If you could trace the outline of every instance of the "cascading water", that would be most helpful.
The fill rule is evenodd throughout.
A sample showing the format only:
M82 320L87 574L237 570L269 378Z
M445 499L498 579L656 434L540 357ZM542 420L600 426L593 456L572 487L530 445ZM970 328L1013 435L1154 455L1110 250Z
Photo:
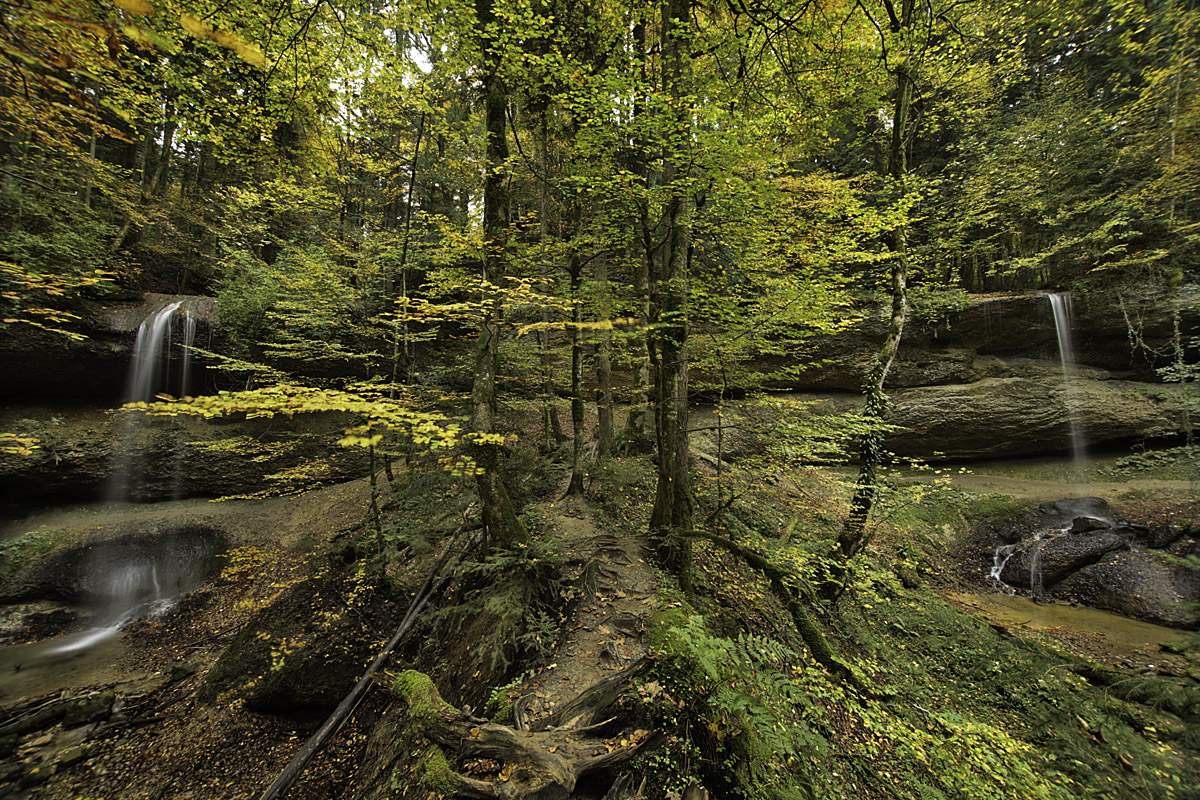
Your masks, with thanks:
M1053 293L1047 295L1052 309L1063 376L1064 394L1069 431L1074 473L1077 483L1082 483L1085 460L1085 443L1082 426L1079 417L1078 393L1075 383L1075 363L1071 332L1071 297L1069 293Z
M165 533L156 541L133 540L93 546L78 559L76 588L88 607L89 627L56 643L45 651L44 656L52 657L81 652L115 635L131 623L160 615L171 608L178 597L200 583L214 570L222 545L218 537L204 528Z
M1032 597L1036 600L1040 599L1044 596L1045 590L1041 564L1044 539L1039 536L1031 547L1030 556L1030 575L1029 580Z
M195 316L186 300L174 300L163 304L146 317L138 328L133 351L133 362L122 403L148 402L161 392L172 392L184 397L191 392L191 353L197 328ZM142 412L124 411L119 413L114 428L113 463L104 499L114 502L130 501L144 471L144 457L139 448L139 435L145 426L145 416ZM182 454L177 446L174 461L173 497L182 497ZM181 314L184 322L183 338L177 354L173 345L173 320ZM178 362L178 375L172 376L172 364Z
M994 551L993 558L993 564L989 574L990 578L1003 586L1007 586L1003 581L1001 577L1008 562L1012 557L1020 549L1020 542L1000 546Z
M1009 564L1014 557L1020 559L1013 567L1020 567L1022 560L1028 563L1028 576L1027 585L1033 599L1037 600L1045 596L1045 584L1042 569L1042 551L1048 541L1070 533L1071 529L1070 524L1045 529L1037 532L1033 537L1013 543L1001 545L993 552L993 562L988 576L1011 594L1018 591L1013 584L1020 584L1024 571L1005 580L1005 574Z

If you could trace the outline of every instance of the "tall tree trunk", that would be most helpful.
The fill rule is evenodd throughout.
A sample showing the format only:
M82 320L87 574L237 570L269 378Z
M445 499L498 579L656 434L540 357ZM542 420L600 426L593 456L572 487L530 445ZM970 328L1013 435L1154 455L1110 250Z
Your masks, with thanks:
M565 439L555 402L556 398L553 376L553 360L551 348L550 314L544 306L539 313L544 327L539 333L538 341L540 346L543 390L542 406L544 450L548 453L554 452ZM549 220L548 215L547 186L545 181L539 181L539 242L541 251L539 260L540 276L544 286L548 286L550 281L546 250ZM541 167L543 175L549 175L548 135L546 113L541 114L541 138L540 147Z
M483 261L484 303L477 346L471 400L471 428L478 438L470 450L478 466L477 481L489 547L508 547L528 539L528 533L517 514L501 475L501 446L490 439L496 434L497 404L496 384L501 312L499 289L505 276L509 210L505 171L508 154L506 123L507 96L500 76L501 56L487 29L496 22L491 0L476 0L476 11L484 60L485 123L487 134L485 165L483 220L484 232Z
M139 136L135 146L133 169L138 176L138 183L144 197L147 182L147 160L154 129L143 126L139 128ZM138 238L131 214L126 214L120 229L110 244L110 251L115 252L121 249L128 240Z
M583 338L582 324L583 320L582 287L582 263L578 253L572 253L569 268L572 303L571 348L571 416L573 428L572 433L572 470L566 495L582 494L584 490L583 476L584 472L585 414L582 380L583 374Z
M603 458L611 454L614 438L614 408L611 365L608 339L601 337L596 344L596 359L598 392L597 399L597 446L599 457ZM601 319L611 319L612 311L609 300L608 261L602 254L597 261L595 277L598 285L601 299L599 305Z
M652 384L649 326L651 309L650 290L651 265L655 257L648 204L640 207L637 225L642 241L631 245L631 251L640 251L640 257L635 258L634 289L639 301L638 329L644 332L639 351L635 354L633 364L633 391L623 439L638 448L648 439L653 423L650 407ZM650 175L645 143L639 135L632 149L630 171L641 177L648 196ZM634 47L641 79L640 84L645 85L647 78L645 65L646 47L646 27L644 21L638 19L633 28ZM633 109L633 127L637 132L639 119L646 113L640 97L635 99Z
M415 203L418 162L425 124L426 113L422 111L419 116L412 160L410 165L403 237L399 269L401 281L400 299L408 301L408 253L410 245L412 216ZM399 342L394 341L392 380L393 386L397 380L398 365L402 362L404 366L405 383L411 382L413 369L413 355L411 351L411 337L406 305L404 316L395 323L401 327L399 331L393 331L394 337L398 333Z
M688 160L691 113L685 101L683 39L689 19L689 0L668 0L663 6L664 89L672 101L670 145L664 156L663 184L671 189L664 222L666 238L653 287L652 332L652 360L655 382L655 427L658 462L656 495L651 517L651 529L658 532L659 556L665 567L676 574L685 590L691 587L691 540L677 535L692 528L692 502L689 471L688 408L688 289L687 260L689 245L688 190L680 185Z
M90 135L89 148L89 160L87 170L83 202L84 207L90 208L93 188L93 179L92 179L95 162L97 137L94 132Z
M173 144L173 138L178 124L173 120L166 120L163 127L163 141L160 155L153 179L150 184L152 193L158 196L165 196L169 180L169 168Z
M869 423L883 424L891 404L885 389L885 383L898 351L907 315L906 287L908 267L907 228L902 223L886 239L892 254L890 279L891 287L889 326L884 342L865 378L864 385L865 400L863 414ZM842 561L835 570L827 595L837 596L845 572L845 561L860 551L866 542L866 523L872 508L878 485L878 471L883 459L883 432L877 429L860 436L856 443L860 467L847 520L839 537L839 549ZM907 150L912 134L911 107L915 85L914 66L910 52L901 57L893 71L894 80L892 117L893 122L888 153L888 171L897 199L906 193L908 172ZM914 26L915 0L902 0L899 12L890 0L884 0L893 32L899 33Z

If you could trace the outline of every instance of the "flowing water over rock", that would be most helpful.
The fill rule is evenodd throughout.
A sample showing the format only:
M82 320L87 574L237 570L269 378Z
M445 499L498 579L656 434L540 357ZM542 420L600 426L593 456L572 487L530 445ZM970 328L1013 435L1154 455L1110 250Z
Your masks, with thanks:
M122 403L149 402L162 392L184 397L191 393L191 356L197 330L198 315L194 307L201 298L182 297L165 300L143 320L138 329L133 351L132 364ZM145 413L137 411L121 411L114 427L115 442L111 476L105 494L105 500L117 502L135 499L143 467L143 456L135 446L136 435L147 423ZM182 316L182 333L177 342L173 331L174 323ZM177 475L175 499L180 498L182 486Z
M94 649L102 660L109 658L107 643L131 624L167 613L182 595L199 585L218 569L225 546L223 537L218 531L202 527L190 527L153 534L137 534L65 549L38 567L38 584L30 588L35 596L57 595L73 601L75 617L83 622L72 632L31 644L0 649L0 668L7 667L9 671L39 670L56 671L70 667L67 663Z
M1190 531L1138 525L1114 517L1101 498L1081 498L1041 504L1031 520L1000 535L1007 540L994 549L988 576L1008 594L1024 593L1038 602L1053 599L1065 600L1168 626L1190 628L1200 623L1192 604L1200 600L1200 571L1181 563L1179 558L1197 549Z
M1072 341L1071 319L1072 313L1071 295L1067 293L1052 293L1048 297L1053 313L1058 347L1062 369L1064 393L1069 427L1071 452L1075 467L1077 483L1083 483L1082 477L1085 460L1085 446L1084 433L1079 416L1079 403L1076 393L1075 356Z

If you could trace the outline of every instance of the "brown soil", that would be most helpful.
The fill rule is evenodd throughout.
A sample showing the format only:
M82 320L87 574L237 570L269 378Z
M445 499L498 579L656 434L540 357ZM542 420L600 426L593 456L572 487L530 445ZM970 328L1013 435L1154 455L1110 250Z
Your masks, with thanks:
M529 723L545 717L588 687L646 655L647 650L643 640L645 622L654 608L656 580L653 568L649 565L650 553L645 537L617 537L596 527L586 502L573 496L557 502L545 502L539 506L552 526L568 571L567 578L582 578L587 592L551 664L517 688Z

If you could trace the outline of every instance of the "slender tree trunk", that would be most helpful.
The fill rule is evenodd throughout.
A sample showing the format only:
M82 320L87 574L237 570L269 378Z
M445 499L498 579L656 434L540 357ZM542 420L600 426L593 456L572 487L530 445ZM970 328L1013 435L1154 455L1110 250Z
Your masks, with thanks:
M163 140L160 157L151 184L151 191L158 196L165 196L169 180L169 168L173 144L173 138L178 124L173 120L169 120L164 123L163 132Z
M653 424L650 407L652 376L650 346L648 329L651 311L650 288L651 265L655 257L648 204L639 209L638 228L642 241L632 245L632 250L640 250L642 256L635 259L634 289L639 302L638 329L644 332L642 342L633 362L633 391L623 439L639 447L646 441ZM634 144L630 170L641 177L648 194L650 186L650 173L645 151L646 145L639 134ZM647 80L645 64L646 48L646 24L640 20L633 27L634 46L643 86ZM633 110L633 127L636 132L646 111L640 97L635 99Z
M135 146L133 170L138 176L139 186L143 195L147 184L147 169L148 151L150 147L150 140L153 134L153 128L148 130L144 127L139 130L140 135ZM110 244L110 250L116 252L132 237L136 238L135 235L132 216L127 213L120 229Z
M885 383L899 348L907 314L906 288L908 267L907 228L902 223L886 239L893 254L890 278L891 288L889 325L884 342L865 378L864 385L865 404L863 414L870 423L882 424L886 419L891 402L885 390ZM860 437L856 443L860 466L847 520L839 537L839 551L842 561L834 570L826 595L836 597L845 574L845 561L860 551L866 542L866 523L873 505L878 485L878 472L883 460L883 431L873 430ZM912 135L911 106L915 84L913 66L910 55L901 58L894 70L893 121L888 156L888 173L897 197L903 196L907 189L907 148ZM890 0L885 0L894 33L911 28L914 22L915 0L903 0L898 13Z
M90 135L89 150L89 161L86 178L83 201L83 205L89 209L91 206L91 199L93 187L92 175L92 171L94 167L96 151L96 136L94 132Z
M612 452L614 437L614 407L611 365L608 339L601 337L596 345L597 384L598 388L597 405L597 448L600 459L606 457ZM602 255L597 262L595 277L598 285L601 299L599 306L602 319L610 319L612 312L609 301L608 262Z
M471 450L478 467L477 479L488 546L504 548L528 540L528 533L517 514L501 475L501 446L490 439L496 434L497 406L496 382L500 333L501 302L498 292L506 271L509 200L506 187L505 167L508 156L506 124L507 96L500 75L502 55L495 47L487 28L496 22L491 0L475 0L484 61L484 81L486 143L483 218L484 228L483 271L485 299L477 345L471 403L471 428L477 438Z
M582 288L582 263L577 253L572 253L569 268L572 303L571 348L571 416L573 428L572 433L572 470L566 495L582 494L584 490L583 477L584 473L585 413L582 382L583 372L583 340L582 323L583 319Z
M688 190L680 185L687 169L690 131L690 111L685 104L683 43L681 39L689 19L689 0L667 0L663 7L664 90L672 99L671 141L664 159L663 184L672 190L664 218L666 238L653 287L655 300L652 312L652 360L655 382L655 424L658 461L656 495L651 517L651 529L658 532L659 556L665 567L676 574L685 590L691 587L691 541L677 534L692 528L692 504L689 469L688 410L688 289L687 260L689 245Z
M549 310L543 307L539 314L544 327L539 334L543 389L542 407L544 448L547 453L553 452L565 439L555 402L556 396L554 387ZM549 220L548 215L547 188L545 181L540 181L539 186L539 240L541 252L539 263L542 284L548 287L550 280L546 252ZM543 175L549 175L548 135L546 117L544 112L541 119L541 167Z
M413 208L415 204L418 162L425 124L425 112L422 110L419 117L413 155L409 172L405 220L399 269L401 281L400 298L406 301L408 297L408 271L407 260L410 243ZM413 369L413 357L411 351L411 338L406 305L404 313L395 323L401 329L393 332L394 338L398 332L398 342L394 341L392 384L397 382L398 365L402 362L404 366L405 383L411 382Z

